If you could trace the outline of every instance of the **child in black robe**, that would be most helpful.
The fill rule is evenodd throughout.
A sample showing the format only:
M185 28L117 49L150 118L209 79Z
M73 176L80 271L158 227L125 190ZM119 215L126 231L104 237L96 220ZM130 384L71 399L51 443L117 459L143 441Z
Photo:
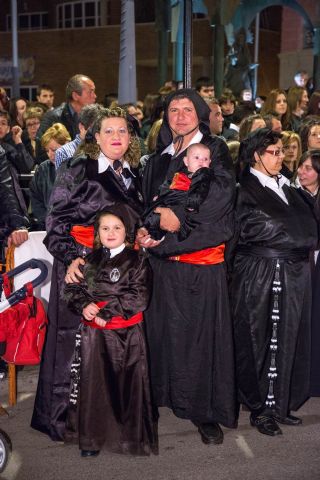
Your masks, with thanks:
M95 226L95 249L87 256L83 271L84 279L78 283L68 284L65 288L65 295L69 308L83 316L72 371L74 375L71 391L67 422L66 441L78 439L82 457L96 456L104 445L115 452L139 455L149 455L151 451L157 453L157 431L151 403L146 348L142 324L142 313L147 307L151 289L150 269L146 259L137 252L127 247L125 243L126 231L124 220L111 212L102 212L97 215ZM76 368L78 359L80 364L80 370Z
M183 160L184 166L180 171L176 173L170 181L166 181L160 186L158 194L150 206L144 213L142 217L143 221L143 225L147 230L152 238L156 240L162 239L166 233L160 226L160 215L157 211L157 207L183 208L189 211L198 211L201 204L206 198L213 178L213 171L209 168L211 161L209 148L203 144L197 143L188 147L186 155ZM187 237L188 231L187 226L182 223L179 234L179 239L182 240Z

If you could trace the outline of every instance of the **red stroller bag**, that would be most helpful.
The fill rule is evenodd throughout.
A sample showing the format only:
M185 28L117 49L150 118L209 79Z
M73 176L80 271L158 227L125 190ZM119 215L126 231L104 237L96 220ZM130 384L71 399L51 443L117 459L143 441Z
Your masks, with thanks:
M6 362L18 365L34 365L40 363L41 355L45 339L47 323L48 323L46 313L42 303L39 299L33 296L33 287L36 281L25 284L23 288L12 294L9 281L9 277L16 269L3 275L2 274L3 290L7 298L7 302L12 305L0 314L0 354ZM30 268L40 268L39 261L31 260L37 264ZM18 267L20 270L25 264ZM43 269L40 276L43 276Z

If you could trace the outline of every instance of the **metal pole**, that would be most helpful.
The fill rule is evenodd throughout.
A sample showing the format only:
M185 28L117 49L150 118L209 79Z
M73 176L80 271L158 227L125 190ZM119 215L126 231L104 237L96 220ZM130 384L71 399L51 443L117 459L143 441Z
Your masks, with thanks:
M184 88L192 88L192 0L184 0L184 61Z
M121 20L120 43L119 75L118 104L135 103L137 99L136 76L135 36L135 23L134 0L121 0Z
M260 24L260 13L256 13L255 26L255 34L254 55L254 63L257 65L259 62L259 44ZM258 85L258 68L257 66L254 70L254 77L253 94L253 98L257 97Z
M12 41L12 95L19 98L20 94L19 71L18 48L18 34L17 27L18 23L17 6L17 0L11 0L11 19Z

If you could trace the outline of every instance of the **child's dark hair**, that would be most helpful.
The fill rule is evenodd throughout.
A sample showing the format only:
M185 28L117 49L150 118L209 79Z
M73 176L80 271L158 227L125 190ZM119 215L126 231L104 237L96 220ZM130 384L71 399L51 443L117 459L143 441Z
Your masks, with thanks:
M122 217L122 216L117 213L112 211L113 210L105 210L98 213L97 214L95 218L94 227L94 237L93 250L98 249L102 247L102 244L100 240L99 231L100 221L102 217L110 215L115 217L119 219L123 224L125 228L126 234L126 240L125 238L126 243L130 243L128 237L128 229L126 223Z

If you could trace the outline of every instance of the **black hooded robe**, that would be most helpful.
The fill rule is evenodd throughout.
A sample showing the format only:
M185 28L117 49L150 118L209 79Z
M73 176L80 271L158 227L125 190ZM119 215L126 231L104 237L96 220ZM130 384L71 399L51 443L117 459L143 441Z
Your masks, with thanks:
M98 175L98 161L85 156L69 160L60 167L55 185L53 189L50 201L51 205L46 219L47 235L44 241L49 251L54 257L48 313L49 322L45 347L43 352L38 384L31 426L35 429L47 434L54 440L63 440L65 431L65 424L70 392L70 370L74 349L76 332L82 317L71 312L62 298L62 292L65 284L64 279L67 265L74 259L78 257L83 257L91 250L75 242L69 231L73 225L93 225L97 212L110 208L117 202L127 209L127 213L132 231L142 209L139 198L138 175L133 180L128 191L122 186L113 172L109 169Z
M236 426L236 413L234 367L232 329L224 263L212 265L197 265L168 260L169 256L192 252L220 245L233 235L233 213L234 181L230 157L226 143L217 137L210 138L207 123L209 114L207 105L196 92L189 90L179 90L177 94L185 94L194 103L199 119L199 128L204 134L201 143L210 147L212 161L210 166L215 175L206 200L200 205L199 212L185 212L183 206L173 209L181 222L182 229L186 224L190 232L185 240L179 241L178 234L167 233L164 241L157 247L149 249L154 285L151 303L145 315L150 361L151 384L155 405L170 407L176 416L200 423L218 422L228 427ZM161 184L182 168L184 151L175 158L159 154L172 140L166 109L162 128L159 135L157 153L149 158L144 172L143 185L144 199L148 208ZM167 99L167 107L176 94Z
M242 178L236 205L236 216L239 236L233 269L231 295L234 326L237 378L239 401L245 404L252 411L259 413L270 409L283 418L292 410L296 410L305 402L309 395L310 359L310 326L311 290L310 267L307 254L315 246L317 239L316 223L309 208L295 188L284 186L283 190L288 200L288 205L271 189L263 187L255 176L248 172ZM273 290L276 269L278 269L281 290L276 315L279 316L276 332L273 332L274 298ZM275 406L265 405L270 389L270 379L273 380L273 391ZM271 353L275 351L275 362L272 366ZM271 345L277 345L277 350L271 350Z

